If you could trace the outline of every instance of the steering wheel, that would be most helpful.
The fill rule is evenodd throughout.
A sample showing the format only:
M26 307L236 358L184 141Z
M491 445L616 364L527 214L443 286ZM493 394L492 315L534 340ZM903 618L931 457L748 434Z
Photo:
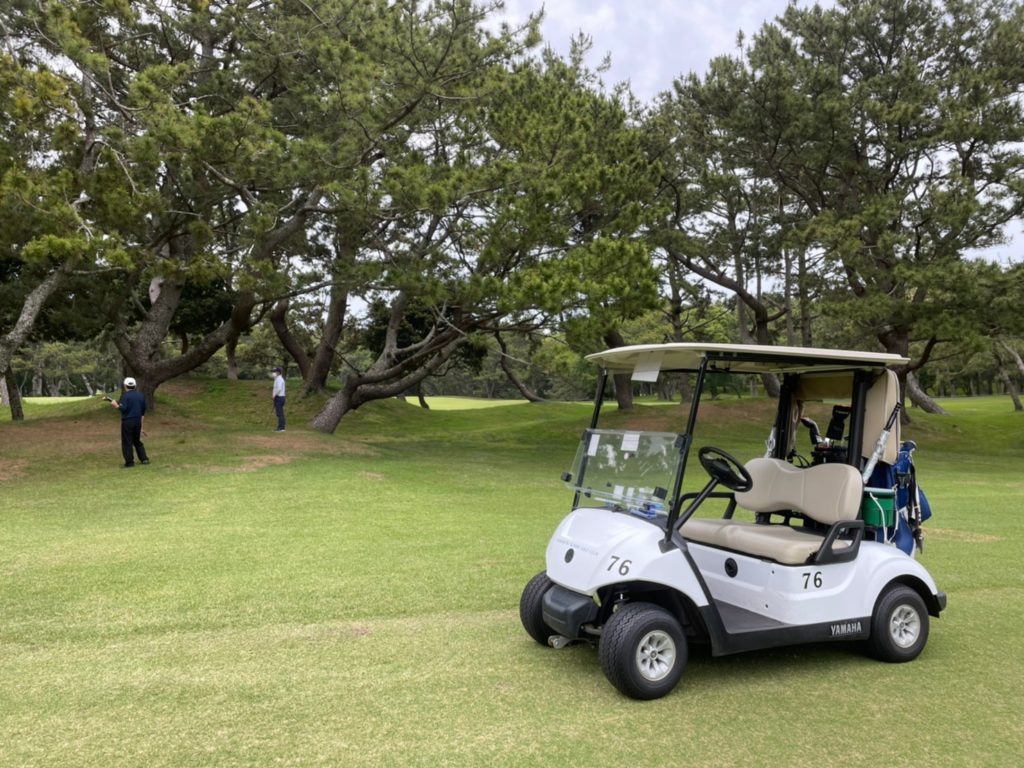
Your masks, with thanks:
M699 461L710 477L734 492L746 492L752 488L753 482L751 476L744 466L734 457L721 449L709 446L705 446L699 450L698 455Z

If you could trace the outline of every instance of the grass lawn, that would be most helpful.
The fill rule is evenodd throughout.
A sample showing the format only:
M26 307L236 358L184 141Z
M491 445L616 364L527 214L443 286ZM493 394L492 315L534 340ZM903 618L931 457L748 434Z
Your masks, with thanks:
M509 400L443 396L432 396L425 398L430 410L470 410L474 409L500 407L518 404L528 404L526 400ZM410 403L416 405L415 400L409 399Z
M53 406L26 402L27 422L0 422L0 766L924 766L1009 766L1024 757L1024 632L1024 478L1024 418L1004 399L952 400L949 418L914 414L919 478L933 505L923 560L950 601L921 658L908 665L883 665L844 645L794 648L715 659L697 647L675 693L645 704L624 698L604 679L593 648L543 649L519 625L518 600L523 584L542 567L546 541L572 500L557 477L570 463L590 405L546 403L464 410L423 410L395 401L371 404L345 419L334 437L306 428L318 403L290 401L288 433L274 435L269 383L192 380L163 387L158 411L145 420L151 466L121 470L116 412L90 399ZM761 453L768 422L766 402L725 398L706 406L696 445L714 444L747 458ZM680 412L668 407L642 407L630 418L612 414L611 422L663 428Z
M31 408L44 408L55 405L61 405L69 403L76 403L90 400L91 398L87 396L62 396L58 397L24 397L22 402Z

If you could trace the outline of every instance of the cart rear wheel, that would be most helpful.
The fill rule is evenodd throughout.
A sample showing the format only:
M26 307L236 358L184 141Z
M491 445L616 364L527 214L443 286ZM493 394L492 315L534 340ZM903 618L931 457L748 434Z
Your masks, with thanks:
M623 606L611 616L604 626L599 646L599 655L602 668L609 681L622 693L632 698L646 700L658 698L670 692L679 682L687 660L687 646L684 633L677 619L663 608L647 603L632 603Z
M915 590L905 585L896 585L886 590L879 599L874 612L869 646L873 655L880 660L893 663L912 661L921 653L927 641L929 630L929 616L923 600Z
M529 581L522 592L520 603L520 618L523 626L528 634L537 642L542 645L548 646L548 638L557 633L545 624L542 611L543 595L555 584L547 577L546 572L540 572Z

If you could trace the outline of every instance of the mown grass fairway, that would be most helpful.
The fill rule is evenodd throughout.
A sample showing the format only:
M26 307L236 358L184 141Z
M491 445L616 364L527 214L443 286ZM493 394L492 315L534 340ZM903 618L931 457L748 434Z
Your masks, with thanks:
M1004 399L952 400L948 419L914 414L919 477L936 513L927 528L924 562L950 599L922 657L908 665L882 665L841 644L715 659L695 647L680 687L665 699L643 704L621 697L604 679L593 648L543 649L521 630L517 609L521 588L542 567L545 542L572 499L557 478L569 464L589 409L585 404L546 404L429 412L395 401L371 405L344 420L336 436L322 436L304 427L317 404L289 402L289 432L274 435L268 382L191 381L168 386L146 427L152 466L121 470L116 415L97 401L28 408L28 422L0 424L0 766L681 766L1010 766L1024 756L1024 669L1024 478L1024 418ZM707 404L696 445L715 444L746 458L763 452L767 406L747 398ZM675 410L648 406L630 420L668 426Z

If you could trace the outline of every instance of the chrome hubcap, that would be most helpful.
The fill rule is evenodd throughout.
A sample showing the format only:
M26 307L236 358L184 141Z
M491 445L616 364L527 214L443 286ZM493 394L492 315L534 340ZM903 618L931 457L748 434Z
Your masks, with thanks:
M647 681L656 682L662 680L670 673L675 663L677 651L675 643L669 634L661 630L654 630L644 636L638 646L636 654L636 663L641 674Z
M901 605L892 612L890 623L890 634L894 643L901 648L907 649L914 644L918 638L921 630L921 622L917 611L907 605Z

